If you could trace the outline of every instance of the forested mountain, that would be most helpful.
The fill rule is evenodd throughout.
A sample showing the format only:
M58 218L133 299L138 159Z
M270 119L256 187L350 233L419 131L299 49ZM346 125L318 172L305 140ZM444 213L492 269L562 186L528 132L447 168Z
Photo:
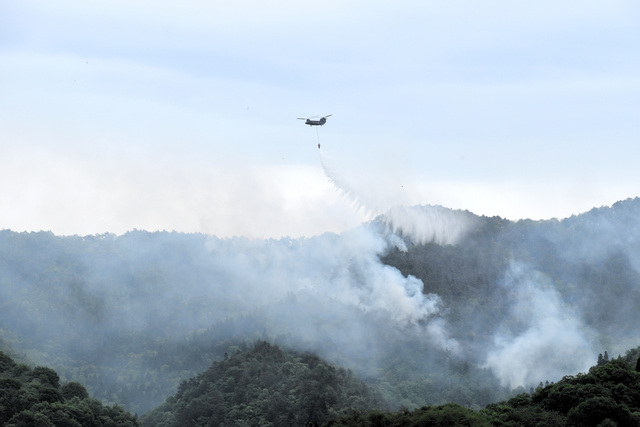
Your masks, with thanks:
M141 426L136 417L124 411L119 405L105 406L99 401L90 397L84 386L76 382L70 382L61 386L58 375L53 369L39 366L32 369L28 365L18 364L0 350L0 426L13 427L44 426L95 427L134 427Z
M438 294L450 310L448 318L467 342L472 333L480 340L490 339L492 333L509 315L510 289L498 286L510 264L517 261L547 277L565 304L580 308L581 320L599 334L600 343L607 348L614 342L620 342L620 348L627 348L626 339L640 320L640 198L615 203L612 207L595 208L586 213L561 220L534 221L524 220L514 222L498 217L477 217L473 228L456 246L434 244L412 245L410 235L408 250L404 251L394 248L382 257L383 262L399 269L405 276L411 275L421 279L424 284L424 292ZM492 305L491 313L487 313L486 305ZM470 316L477 321L469 321Z
M533 394L521 394L507 401L490 405L481 411L495 426L532 427L546 425L580 427L589 427L640 426L640 372L633 370L629 363L621 359L615 359L590 369L589 373L566 376L556 383L538 387Z
M372 411L366 414L355 412L337 419L331 419L325 427L422 427L426 426L433 427L490 427L491 425L487 417L454 403L449 403L444 405L432 406L424 406L411 411L407 407L395 413L391 412Z
M366 411L386 408L382 396L357 379L351 371L329 365L314 355L285 352L263 341L257 341L253 347L245 352L239 351L219 362L214 362L212 366L201 374L181 383L175 396L167 399L164 404L142 417L143 426L174 427L191 426L252 425L287 427L302 426L309 422L320 424L354 410Z
M142 424L146 427L191 426L301 426L353 427L468 426L536 427L549 426L593 427L640 426L640 347L627 351L625 357L609 360L607 354L599 356L597 365L590 368L589 372L565 376L556 383L543 383L508 400L490 404L478 412L453 403L421 407L412 411L406 407L394 412L386 412L381 396L373 389L357 380L350 371L330 366L315 356L284 351L263 341L257 341L254 347L214 363L208 370L182 383L174 397L170 397L160 406L142 417Z
M369 411L368 413L356 412L329 421L326 427L371 427L456 426L535 427L614 427L618 426L633 427L640 426L640 359L636 363L635 371L626 359L619 358L610 361L601 359L598 365L591 368L588 373L564 376L559 382L539 386L528 393L522 393L506 401L491 404L477 413L455 404L425 407L410 411L406 408L397 412ZM636 359L639 348L627 352L627 359Z
M638 345L636 329L640 314L640 199L631 199L561 220L512 221L438 209L438 215L451 216L442 227L456 226L456 244L425 242L408 232L393 231L384 217L339 235L329 233L305 239L253 240L241 238L224 239L198 234L134 231L122 235L56 236L49 232L27 233L0 230L0 346L13 352L22 362L53 367L63 382L79 382L106 405L118 404L141 415L174 394L182 380L195 377L240 348L243 353L260 339L285 349L316 354L331 364L350 368L358 377L379 390L391 408L457 403L478 410L493 402L504 400L544 381L587 370L596 355L606 349L613 355Z
M425 293L435 293L442 299L451 336L463 345L466 359L489 365L505 384L528 386L538 379L557 378L561 373L584 371L595 353L607 349L614 355L637 345L636 325L640 322L640 198L615 203L612 207L595 208L586 213L561 220L536 221L524 220L513 222L497 217L476 217L470 230L456 245L412 244L411 236L405 236L406 250L393 248L381 257L383 263L396 267L406 276L422 279Z

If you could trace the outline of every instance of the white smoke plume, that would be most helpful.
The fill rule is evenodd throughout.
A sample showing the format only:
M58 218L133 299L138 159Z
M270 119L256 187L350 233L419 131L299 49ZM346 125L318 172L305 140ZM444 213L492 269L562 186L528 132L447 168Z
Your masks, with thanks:
M564 304L559 294L546 277L521 263L512 262L501 284L509 290L513 299L509 316L494 337L494 348L488 352L486 364L501 380L504 386L516 387L536 385L541 381L558 379L571 372L585 372L593 362L585 328L580 321L577 313L570 307Z
M397 269L382 264L377 255L387 250L387 243L382 237L364 227L358 227L339 236L329 233L308 239L255 240L243 239L223 239L211 238L207 246L212 253L211 259L233 289L228 297L237 297L240 305L250 294L257 297L250 305L265 305L276 302L291 294L303 291L319 298L329 298L346 305L355 307L363 312L380 311L387 313L389 318L401 325L414 324L437 312L437 296L422 294L423 283L412 276L405 278ZM214 287L212 292L220 292Z
M371 228L362 226L338 235L328 233L307 239L251 240L242 238L226 239L210 238L207 245L216 279L207 287L208 299L215 301L216 310L221 318L258 311L264 314L268 322L267 329L271 336L285 335L305 338L310 348L326 358L352 366L360 360L374 360L388 350L390 340L406 339L431 343L434 348L458 350L460 345L448 335L446 322L439 316L442 308L440 298L433 294L424 294L422 281L412 276L405 277L395 268L382 264L378 256L389 248L388 240Z
M397 269L382 264L377 255L387 250L387 243L382 237L363 227L358 227L339 236L329 233L308 239L256 241L245 239L211 239L208 245L217 266L235 286L233 294L244 300L249 292L258 296L259 305L275 302L292 293L303 291L321 298L330 298L343 304L355 307L363 312L382 311L400 325L414 324L438 312L436 296L422 294L423 282L411 276L404 278ZM255 286L264 290L248 289Z

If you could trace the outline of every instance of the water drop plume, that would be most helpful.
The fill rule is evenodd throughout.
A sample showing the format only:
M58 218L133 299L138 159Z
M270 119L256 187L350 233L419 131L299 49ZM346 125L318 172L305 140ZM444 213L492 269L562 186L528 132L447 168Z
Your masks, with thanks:
M416 244L422 244L433 242L440 244L457 244L474 225L474 217L469 212L456 211L440 206L427 205L417 206L409 206L406 196L401 192L386 185L384 180L373 183L348 172L343 172L333 165L329 158L320 152L319 156L325 176L338 192L351 202L355 209L365 214L370 220L375 218L375 222L381 223L388 233L396 234L409 239Z

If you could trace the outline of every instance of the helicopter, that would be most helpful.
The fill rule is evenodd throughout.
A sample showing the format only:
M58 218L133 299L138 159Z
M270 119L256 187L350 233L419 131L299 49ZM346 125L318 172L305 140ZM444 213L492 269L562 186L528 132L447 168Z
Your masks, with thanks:
M326 118L331 116L332 114L321 117L319 120L311 120L311 118L298 118L296 119L302 120L306 120L305 123L306 124L310 126L322 126L327 122Z

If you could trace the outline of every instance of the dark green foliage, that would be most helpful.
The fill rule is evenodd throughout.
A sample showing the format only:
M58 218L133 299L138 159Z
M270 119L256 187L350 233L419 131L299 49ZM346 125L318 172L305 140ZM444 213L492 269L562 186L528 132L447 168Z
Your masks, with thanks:
M640 373L640 347L637 347L626 351L624 356L623 359L631 365L636 367L636 371Z
M36 379L40 381L40 383L47 385L55 389L59 389L59 377L55 370L46 367L36 366L28 376L32 379Z
M374 411L363 415L359 412L355 412L337 419L332 420L327 423L327 427L421 427L425 426L440 427L488 427L491 425L484 416L469 409L453 403L437 406L424 406L413 411L405 409L395 413L386 413Z
M629 427L640 426L640 373L633 371L628 363L621 359L614 359L600 366L593 367L588 374L579 374L575 376L567 376L555 384L548 385L538 390L530 397L526 394L519 395L507 401L489 405L481 411L496 426L515 426L536 427L543 426L602 427L614 425Z
M1 350L0 352L0 426L13 427L49 426L54 427L135 427L140 425L136 418L116 405L112 407L105 406L97 400L89 397L85 388L80 383L69 383L60 387L58 374L48 367L37 367L32 369L25 365L18 365Z
M596 427L606 420L610 420L619 425L632 427L640 425L640 419L630 413L626 406L617 404L612 398L606 397L592 397L571 409L567 415L567 426L584 427Z
M4 352L0 351L0 374L14 367L16 364L9 356L4 353Z
M77 396L80 400L90 397L85 387L81 384L77 382L71 382L66 384L61 387L61 392L65 399L70 399Z
M262 341L258 341L253 348L245 352L237 352L226 360L214 362L210 368L196 377L181 383L175 396L167 399L163 405L142 416L143 426L239 425L282 426L301 426L308 422L322 424L330 418L345 414L352 410L364 411L384 407L383 398L357 379L350 371L329 365L314 355L289 353Z

